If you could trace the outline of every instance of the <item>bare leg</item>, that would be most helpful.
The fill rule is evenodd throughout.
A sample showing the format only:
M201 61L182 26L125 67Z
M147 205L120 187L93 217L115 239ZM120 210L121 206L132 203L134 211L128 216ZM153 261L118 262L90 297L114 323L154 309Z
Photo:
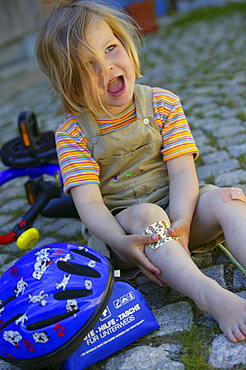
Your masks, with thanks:
M223 288L213 280L204 275L195 264L178 241L172 240L162 246L157 250L153 250L148 246L145 248L146 254L152 263L161 268L162 274L159 278L172 288L189 297L193 300L200 309L211 314L216 319L225 335L233 342L242 341L246 339L246 301ZM135 233L142 233L145 228L154 222L161 220L167 220L167 215L160 207L149 204L142 204L128 209L117 215L117 220L128 234ZM202 242L208 241L222 231L218 222L214 227L210 222L210 218L208 217L207 225L208 231L207 235ZM196 224L198 229L205 229L199 222L199 208L197 208ZM198 240L198 235L192 241Z
M175 241L170 241L162 246L154 252L150 247L146 247L146 253L150 261L162 269L162 275L158 277L172 288L191 298L201 310L210 313L219 324L220 328L228 338L233 342L242 341L246 339L246 301L243 299L223 288L215 281L205 276L196 266L182 247Z
M228 202L224 202L219 193L221 189L217 189L203 194L200 198L196 209L191 227L191 233L190 242L191 246L202 244L208 240L220 234L221 230L223 230L228 248L235 258L246 268L246 204L239 200L235 200Z

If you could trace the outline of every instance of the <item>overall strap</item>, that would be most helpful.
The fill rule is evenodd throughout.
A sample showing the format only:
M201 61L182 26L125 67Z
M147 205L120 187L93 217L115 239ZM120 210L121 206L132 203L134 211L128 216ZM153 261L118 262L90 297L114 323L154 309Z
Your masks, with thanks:
M134 88L134 95L136 107L137 119L140 119L146 117L153 117L152 94L151 86L142 85L136 84ZM87 139L88 139L95 143L96 141L96 137L102 135L97 123L93 115L89 112L74 116L80 125Z
M137 118L149 117L153 117L152 93L152 90L150 86L136 84L134 90L135 103L136 105Z
M83 113L79 114L81 115L76 115L75 117L77 121L81 127L84 134L87 139L90 138L91 138L92 142L95 142L95 138L94 140L92 139L97 137L95 136L100 136L101 134L100 128L99 128L97 123L92 114L93 113L87 112Z

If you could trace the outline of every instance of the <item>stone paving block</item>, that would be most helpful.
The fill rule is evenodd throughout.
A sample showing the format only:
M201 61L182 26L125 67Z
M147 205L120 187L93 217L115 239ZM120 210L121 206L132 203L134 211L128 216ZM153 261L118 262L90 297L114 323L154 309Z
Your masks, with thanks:
M233 170L229 171L231 172L222 173L215 177L215 185L220 186L234 186L234 184L241 184L239 183L245 184L246 182L246 171L241 169L237 169Z
M217 150L211 145L206 144L204 145L200 144L199 146L199 141L198 139L198 143L197 145L199 149L199 152L202 159L202 157L205 153L206 154L215 152ZM201 180L200 178L199 180Z
M192 129L192 133L198 147L208 145L209 141L209 139L205 134L204 136L204 132L198 128L193 130ZM215 148L212 146L209 147L214 150Z
M81 235L81 222L80 220L70 219L66 219L66 224L61 223L59 223L59 222L55 225L59 227L60 225L61 224L61 228L59 231L62 237L63 235L68 236L74 239L75 238L77 234ZM81 236L81 243L82 241L82 234Z
M17 209L23 210L23 213L27 211L30 207L30 205L28 205L26 199L15 199L11 200L1 206L1 212L9 212L19 210Z
M227 159L229 160L214 163L212 164L208 164L202 165L197 168L197 172L199 179L206 179L210 177L210 176L214 176L216 179L221 174L225 175L228 171L230 175L231 173L232 172L229 172L239 168L239 163L237 159Z
M5 253L1 253L0 256L0 266L4 265L4 263L9 256L9 254Z
M14 259L8 263L4 263L4 264L0 266L0 275L1 275L12 266L13 266L13 265L17 260L18 259Z
M132 281L131 273L130 278L130 283L132 282L134 286L136 286L139 290L143 296L147 303L151 308L159 308L167 305L170 301L170 293L169 295L170 290L168 286L164 284L164 287L160 287L150 281L140 272L138 272L134 277ZM124 272L122 274L123 278L129 278L129 274L128 274Z
M189 302L180 302L171 304L167 306L163 307L159 309L153 309L152 311L154 315L161 328L148 335L151 336L160 336L177 332L181 332L190 330L193 324L193 315L191 307Z
M229 152L232 156L237 158L241 156L241 155L245 155L246 153L246 143L243 143L243 144L231 146L228 147Z
M233 283L234 289L245 289L246 287L246 277L241 270L238 269L234 271L233 276Z
M0 224L2 228L2 225L6 225L6 223L9 227L9 222L12 218L12 216L10 215L0 215Z
M184 364L173 359L178 355L180 350L180 346L166 343L156 347L145 346L137 347L128 350L124 353L121 353L117 356L113 357L106 362L105 370L140 370L167 370L174 369L181 370L185 369Z
M0 360L0 369L3 370L21 370L21 369L14 366L10 364L5 362L2 360Z
M45 232L48 233L53 232L55 236L58 231L59 234L61 239L64 236L75 238L78 233L80 233L81 235L81 221L77 219L65 218L59 218L61 219L57 219L49 224L48 223L45 227ZM82 239L82 235L81 236L81 241ZM62 239L59 240L62 241Z
M46 237L44 238L43 238L36 243L36 244L32 249L32 250L43 246L46 245L53 243L56 243L57 242L57 238L51 237Z
M206 165L207 164L212 164L218 162L227 161L229 157L228 152L224 150L218 150L214 152L205 155L204 154L202 158Z
M209 328L213 327L218 326L218 324L216 320L214 320L214 319L210 314L206 313L204 313L198 320L198 324Z
M221 118L223 121L223 127L215 128L217 129L212 131L214 136L220 138L231 136L240 132L244 133L244 129L242 125L240 120L235 118L228 120L225 121L225 119ZM219 114L222 116L222 115L220 112ZM227 127L226 125L227 123Z
M246 342L236 343L236 344L231 342L222 334L213 340L211 354L209 358L209 362L212 367L216 369L231 369L235 366L246 365Z
M227 287L224 276L224 265L222 264L220 265L213 265L208 267L201 270L205 275L213 279L219 283L223 288L227 288Z

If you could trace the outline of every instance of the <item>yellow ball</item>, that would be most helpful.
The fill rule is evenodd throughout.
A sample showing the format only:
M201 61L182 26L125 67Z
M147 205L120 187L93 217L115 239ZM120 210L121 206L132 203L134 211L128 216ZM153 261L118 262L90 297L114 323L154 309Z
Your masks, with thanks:
M29 228L21 234L18 238L16 242L17 246L21 249L26 250L31 248L38 242L39 238L39 232L37 229L33 228Z

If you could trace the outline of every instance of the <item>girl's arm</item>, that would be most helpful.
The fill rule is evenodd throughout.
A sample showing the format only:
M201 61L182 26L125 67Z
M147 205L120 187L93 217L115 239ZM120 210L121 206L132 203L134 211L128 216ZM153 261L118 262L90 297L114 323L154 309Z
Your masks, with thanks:
M169 215L171 222L171 228L168 233L172 236L179 236L183 246L189 255L190 253L188 247L190 230L190 226L195 208L197 203L199 192L199 187L193 156L192 154L177 157L166 162L170 179L170 190Z
M102 240L107 244L111 246L116 246L118 239L125 235L124 230L120 226L104 204L98 184L86 184L71 188L71 193L76 207L80 217L82 221L85 225L90 231L92 233Z
M140 234L127 235L123 229L105 205L98 184L86 184L71 188L71 193L77 210L82 221L89 230L93 234L106 243L118 256L122 256L121 260L126 265L118 267L124 268L143 267L149 271L148 278L157 284L162 285L164 284L155 275L161 273L160 269L152 264L145 254L144 251L144 246L157 241L157 235L138 235Z

